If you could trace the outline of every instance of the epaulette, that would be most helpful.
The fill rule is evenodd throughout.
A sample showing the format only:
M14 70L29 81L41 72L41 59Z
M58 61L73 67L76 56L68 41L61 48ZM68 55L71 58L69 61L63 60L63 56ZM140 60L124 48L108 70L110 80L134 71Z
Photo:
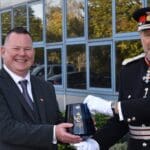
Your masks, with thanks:
M122 64L123 65L127 65L129 63L139 59L145 57L145 53L141 53L141 54L136 56L132 58L128 58L123 61Z

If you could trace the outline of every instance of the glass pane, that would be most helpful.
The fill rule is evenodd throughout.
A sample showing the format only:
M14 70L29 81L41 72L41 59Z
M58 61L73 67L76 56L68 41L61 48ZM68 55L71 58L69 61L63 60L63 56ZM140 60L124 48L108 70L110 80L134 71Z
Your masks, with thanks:
M68 66L67 69L67 88L82 89L86 89L86 60L85 45L68 45L67 48L67 64L71 65L73 69L73 71L70 71Z
M46 40L48 43L51 42L58 42L62 41L62 0L46 0Z
M127 58L131 58L141 53L142 51L143 53L143 51L140 40L132 40L130 41L122 41L116 42L116 90L118 91L119 75L122 65L122 61Z
M131 1L133 0L116 0L116 31L117 33L128 32L137 31L137 26L136 26L137 24L132 17L132 15L134 11L142 6L141 1L142 0Z
M50 82L55 85L61 85L62 83L62 67L61 63L62 65L61 54L61 49L57 48L59 49L51 49L47 51L47 81Z
M89 27L88 32L89 30L88 36L89 34L89 39L99 38L110 37L112 36L112 0L89 0L88 5L88 13L89 17L88 19Z
M33 0L0 0L0 8L3 8L11 6L25 2L31 1Z
M14 21L14 27L21 26L23 26L25 29L27 26L27 19L26 21L27 17L27 13L26 6L21 6L13 9L13 13L14 17L13 15Z
M150 0L147 0L147 6L150 7Z
M34 42L38 42L43 40L43 5L40 3L36 4L34 4L29 7L29 28L31 35L32 33L33 40Z
M2 38L2 44L4 44L4 41L7 33L11 28L11 12L5 12L1 14L1 20L2 26L1 24Z
M31 69L31 74L41 78L44 79L45 75L44 60L44 48L35 48L35 62Z
M85 12L84 7L84 0L67 0L67 37L70 38L76 37L80 37L84 36L84 20L85 14L84 10Z
M103 45L99 46L91 46L90 49L90 87L108 88L111 88L111 46L109 45Z

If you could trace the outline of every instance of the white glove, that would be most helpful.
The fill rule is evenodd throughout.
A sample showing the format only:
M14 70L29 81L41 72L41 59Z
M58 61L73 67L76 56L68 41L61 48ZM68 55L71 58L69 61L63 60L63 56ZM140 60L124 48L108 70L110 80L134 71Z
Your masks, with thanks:
M111 104L112 102L99 97L91 96L93 95L89 95L84 99L83 103L87 103L87 105L91 113L95 115L95 113L99 113L104 114L109 116L113 116L113 112L111 108Z
M73 144L71 145L77 150L100 150L99 145L94 139L88 138L90 139L88 139L85 141L79 143Z

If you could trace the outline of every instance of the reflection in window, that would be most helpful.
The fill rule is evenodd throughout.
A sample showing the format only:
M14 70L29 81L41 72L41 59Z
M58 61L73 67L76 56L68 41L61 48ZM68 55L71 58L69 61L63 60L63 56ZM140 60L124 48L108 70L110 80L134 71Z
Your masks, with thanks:
M4 41L7 33L11 28L11 12L5 12L1 14L1 24L2 38L2 44L4 44Z
M90 49L90 87L108 88L111 88L111 46L109 45L102 45L98 46L91 46Z
M119 75L122 65L121 65L123 60L127 58L131 58L141 53L142 51L143 53L143 51L140 40L132 40L130 41L120 41L116 43L116 89L118 92L119 76Z
M62 67L61 63L62 65L61 54L61 49L59 48L55 49L51 49L47 51L47 81L50 82L55 85L61 85L62 83Z
M0 8L2 8L11 6L25 2L29 1L33 1L31 0L0 0Z
M41 3L38 3L30 5L29 10L29 25L30 29L29 29L32 35L33 39L34 42L38 42L43 40L43 5Z
M89 20L88 18L89 27L88 32L89 30L89 37L90 39L99 38L109 37L112 36L112 0L101 0L97 1L93 0L89 0L88 5L88 10Z
M84 20L85 14L84 10L85 12L84 7L84 0L67 0L67 37L70 38L76 37L80 37L84 36Z
M62 0L46 0L46 41L49 42L58 42L62 41Z
M31 69L31 74L41 78L44 79L45 75L45 71L44 58L44 48L35 48L35 61Z
M116 0L116 31L117 33L128 32L137 31L137 27L135 22L132 17L133 12L137 9L141 7L141 0L131 1L133 0Z
M86 62L85 45L68 45L67 48L67 63L71 66L72 66L74 71L73 72L69 72L68 67L67 70L67 88L82 89L86 89Z
M21 6L13 9L13 13L14 17L13 15L14 21L14 27L21 26L23 26L25 29L27 26L27 21L26 23L27 13L26 6Z

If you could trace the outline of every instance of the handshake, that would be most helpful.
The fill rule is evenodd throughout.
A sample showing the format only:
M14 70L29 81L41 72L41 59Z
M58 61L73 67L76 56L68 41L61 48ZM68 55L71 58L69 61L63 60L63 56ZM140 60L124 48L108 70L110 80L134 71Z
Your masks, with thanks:
M92 113L90 114L96 115L94 114L99 113L110 116L113 116L112 106L112 102L99 97L91 96L93 95L89 95L84 99L83 103L86 104L87 104L88 107L90 112ZM77 150L100 150L100 146L99 145L94 139L90 138L89 138L86 140L76 144L72 144L73 147Z

